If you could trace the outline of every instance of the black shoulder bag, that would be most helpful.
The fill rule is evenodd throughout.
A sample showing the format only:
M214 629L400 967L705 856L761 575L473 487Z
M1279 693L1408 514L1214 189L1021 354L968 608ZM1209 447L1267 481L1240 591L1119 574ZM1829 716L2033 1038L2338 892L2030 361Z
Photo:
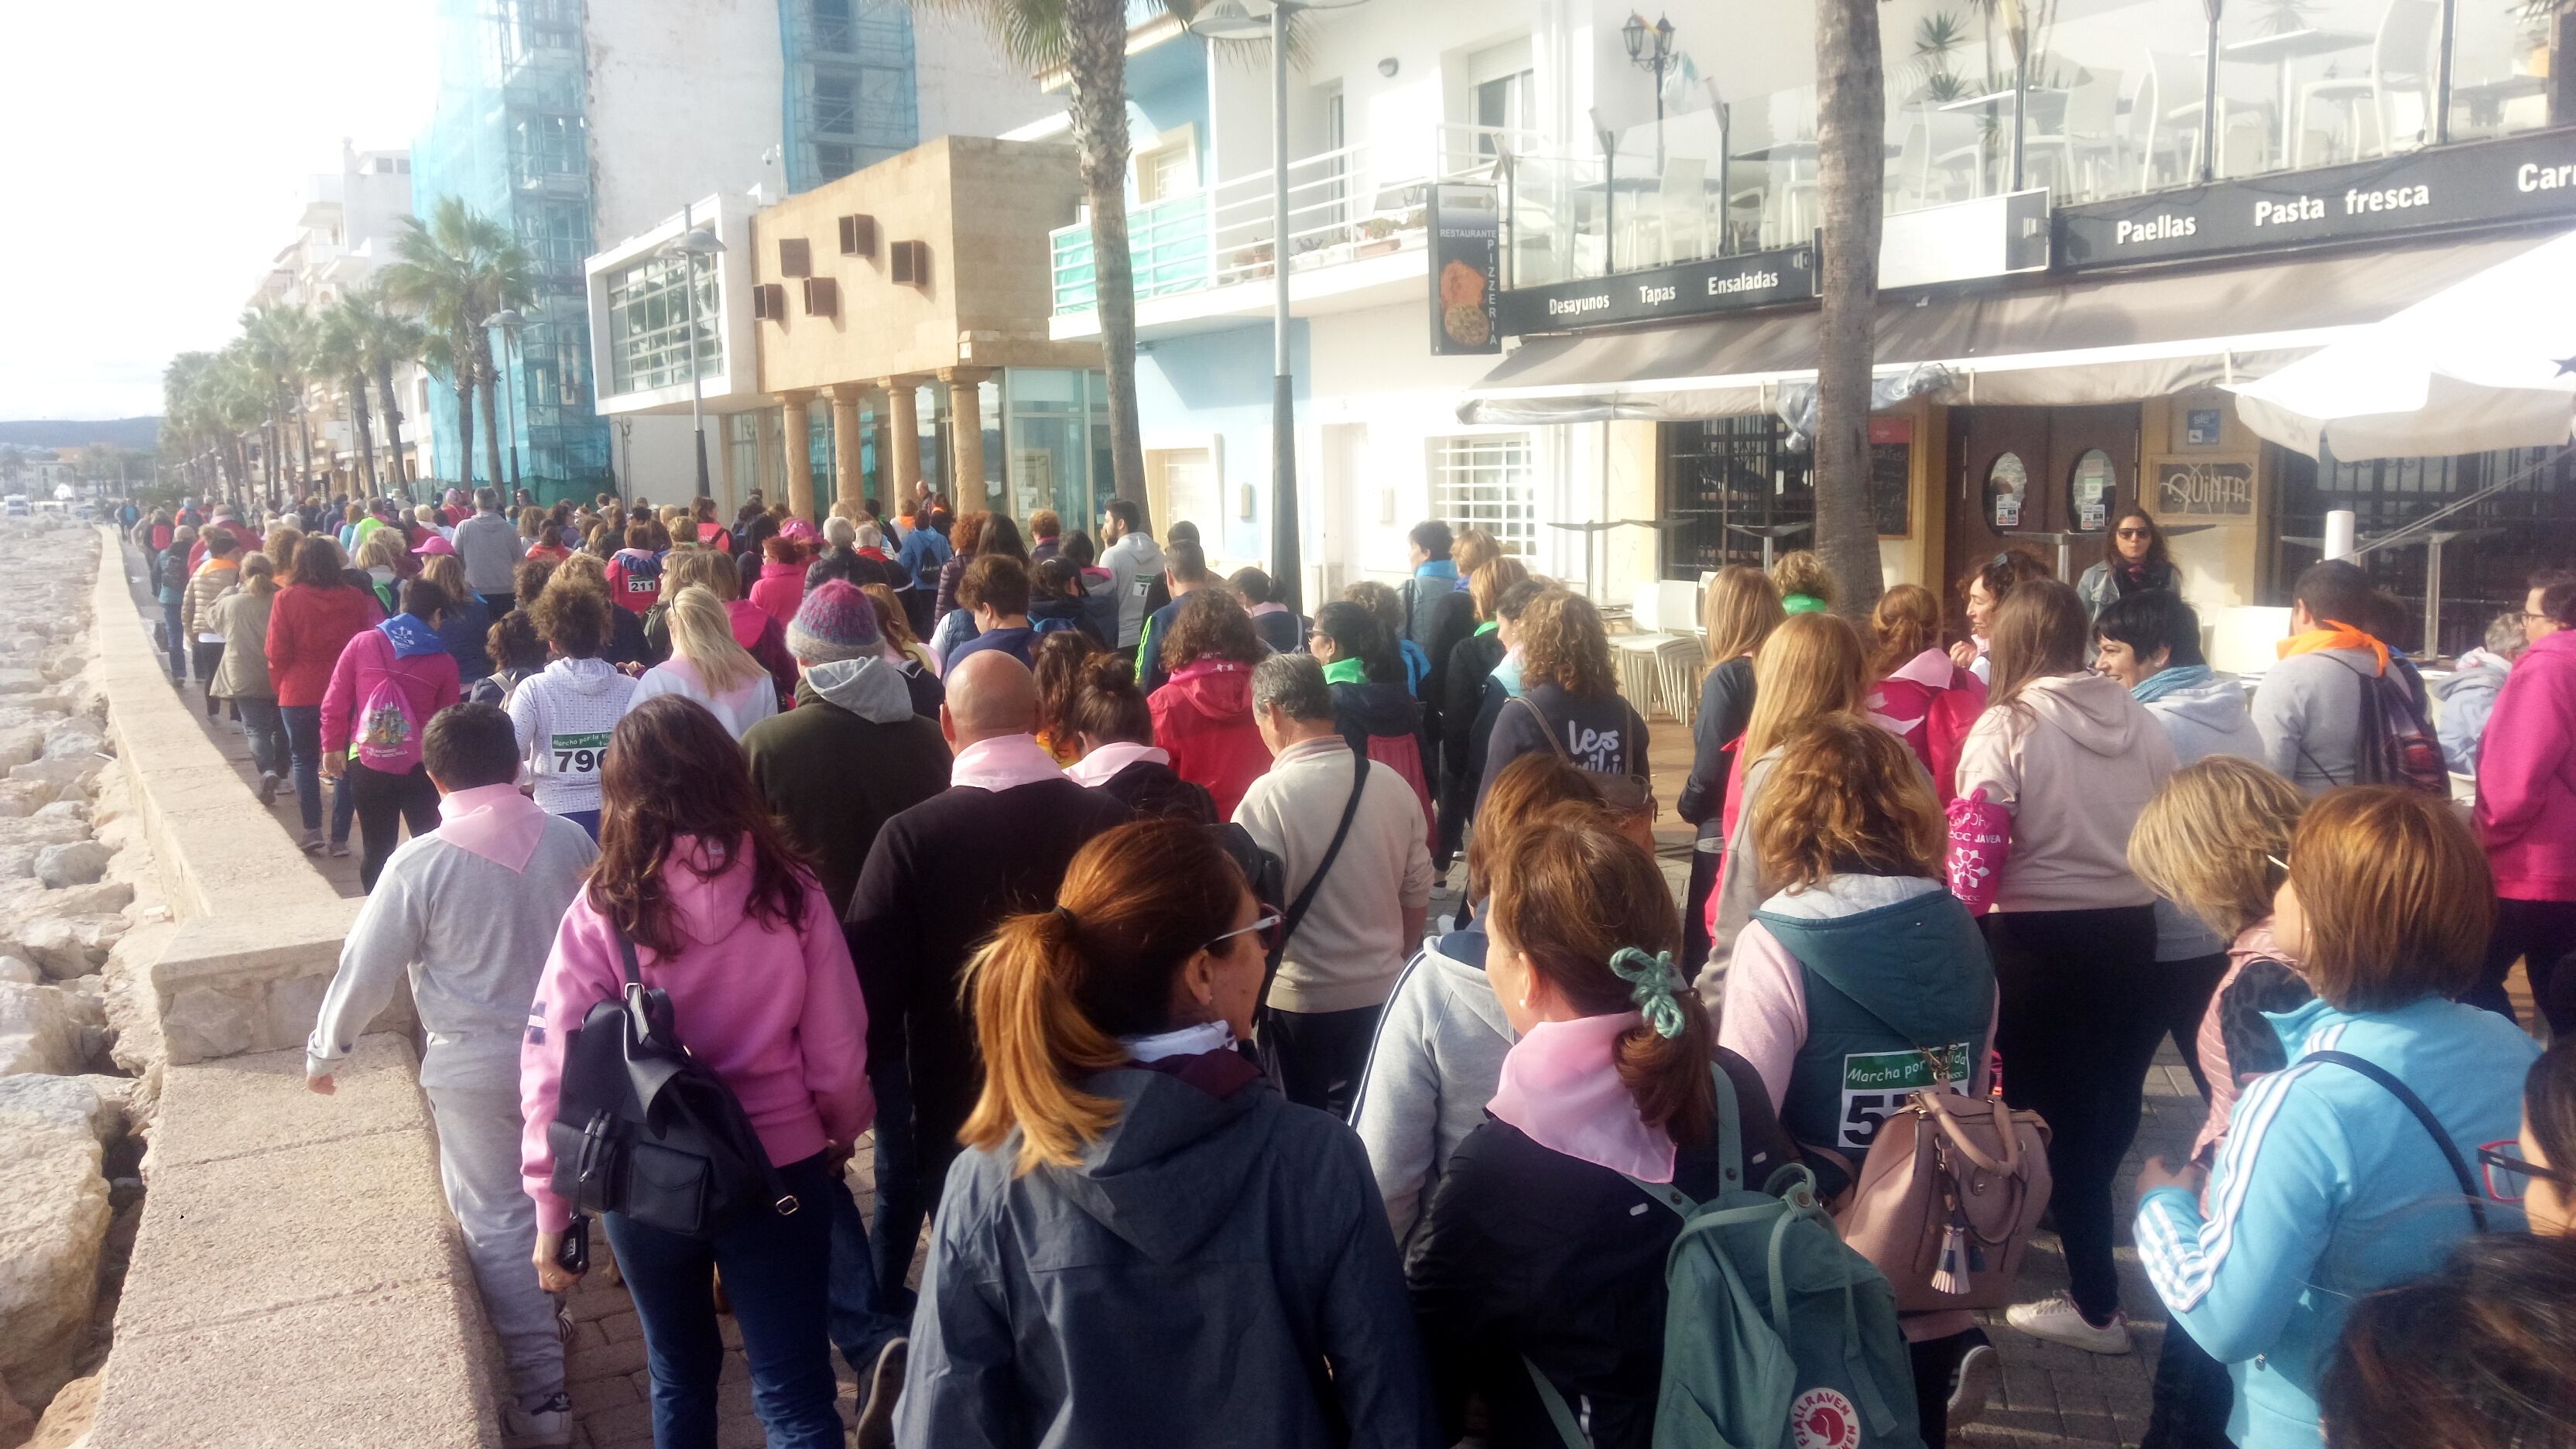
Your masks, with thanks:
M645 1225L692 1239L708 1239L754 1210L791 1216L801 1206L774 1167L735 1095L718 1074L679 1042L667 993L642 983L634 944L619 931L625 983L621 997L595 1003L567 1039L556 1117L547 1130L554 1158L551 1187L583 1213L615 1212Z
M2409 1110L2442 1153L2462 1191L2476 1231L2479 1235L2489 1231L2484 1196L2454 1141L2427 1106L2402 1081L2374 1063L2346 1052L2329 1050L2311 1053L2302 1060L2329 1063L2347 1068L2375 1082Z

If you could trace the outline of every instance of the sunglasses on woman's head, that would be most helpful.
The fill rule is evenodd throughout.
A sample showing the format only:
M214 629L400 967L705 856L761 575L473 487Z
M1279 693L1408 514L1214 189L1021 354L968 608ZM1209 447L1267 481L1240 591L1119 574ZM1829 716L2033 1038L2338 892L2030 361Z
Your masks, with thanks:
M1282 914L1274 912L1263 916L1247 926L1223 933L1207 941L1202 948L1213 952L1234 937L1250 933L1259 933L1259 940L1265 951L1274 950L1278 944L1276 937L1278 927L1285 921Z
M2481 1146L2478 1153L2488 1194L2500 1202L2518 1202L2523 1200L2529 1179L2536 1178L2549 1182L2564 1191L2576 1186L2569 1174L2529 1161L2518 1141L2502 1141Z

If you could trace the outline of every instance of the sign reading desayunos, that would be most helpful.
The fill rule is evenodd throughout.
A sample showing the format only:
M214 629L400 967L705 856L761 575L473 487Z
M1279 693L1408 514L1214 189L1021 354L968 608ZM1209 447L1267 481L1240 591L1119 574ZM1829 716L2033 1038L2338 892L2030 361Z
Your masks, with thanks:
M2249 178L2147 197L2059 208L2056 256L2060 266L2083 269L2225 253L2255 252L2440 227L2576 213L2576 132L2560 130L2424 150L2343 166Z
M2155 515L2219 518L2250 518L2253 513L2253 468L2250 464L2175 460L2158 465Z
M1496 311L1501 243L1501 213L1497 188L1487 185L1440 184L1431 188L1427 219L1431 286L1431 347L1434 355L1495 354L1503 350Z

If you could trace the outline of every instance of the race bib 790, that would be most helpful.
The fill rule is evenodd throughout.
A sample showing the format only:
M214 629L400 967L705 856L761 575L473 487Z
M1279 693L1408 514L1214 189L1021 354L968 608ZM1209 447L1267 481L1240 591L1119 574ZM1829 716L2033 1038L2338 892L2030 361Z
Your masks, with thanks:
M1889 1052L1847 1054L1844 1060L1841 1117L1838 1126L1840 1148L1866 1152L1886 1119L1900 1110L1908 1094L1935 1086L1935 1075L1923 1052L1904 1050ZM1970 1075L1970 1050L1967 1042L1956 1042L1942 1051L1949 1089L1965 1094Z
M575 734L557 733L549 738L555 774L594 774L602 767L606 749L611 737L609 732Z

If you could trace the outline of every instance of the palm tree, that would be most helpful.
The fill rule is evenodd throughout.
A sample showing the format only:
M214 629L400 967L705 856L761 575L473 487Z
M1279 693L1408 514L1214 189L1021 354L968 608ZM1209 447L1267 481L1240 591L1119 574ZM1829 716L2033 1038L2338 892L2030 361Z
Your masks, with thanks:
M480 387L487 468L493 479L503 477L494 391L497 378L489 333L481 321L499 310L521 308L533 304L533 262L502 225L468 208L461 199L449 195L436 201L427 220L405 216L397 242L398 261L385 271L386 291L395 301L420 309L437 341L446 374L458 389L460 408L460 460L471 458L469 389ZM470 460L460 471L471 482Z
M1116 496L1144 505L1146 497L1135 381L1136 330L1133 276L1125 198L1130 152L1124 76L1131 7L1127 0L914 0L915 7L963 14L978 20L1014 60L1040 72L1062 67L1069 78L1069 116L1091 224L1098 315L1102 338ZM1187 22L1202 8L1206 0L1142 0L1136 10L1169 12Z
M371 282L347 300L364 315L360 334L363 363L378 389L381 417L388 441L390 482L408 497L409 476L403 462L402 413L395 391L394 376L398 367L421 360L427 334L418 322L391 305L380 282Z
M1866 619L1881 593L1880 563L1869 499L1870 457L1867 428L1871 404L1878 252L1883 212L1885 95L1877 0L1821 0L1816 40L1819 83L1818 186L1823 223L1819 263L1821 303L1814 475L1819 555L1841 583L1836 606L1849 617Z
M266 486L271 503L275 503L283 458L283 416L290 377L298 371L298 341L290 310L277 303L262 301L245 310L240 320L245 357L266 379L270 393L264 443Z
M317 326L313 359L317 371L326 376L347 397L351 420L358 439L364 492L379 492L368 394L368 383L361 331L364 317L351 314L351 298L346 296L321 315Z

